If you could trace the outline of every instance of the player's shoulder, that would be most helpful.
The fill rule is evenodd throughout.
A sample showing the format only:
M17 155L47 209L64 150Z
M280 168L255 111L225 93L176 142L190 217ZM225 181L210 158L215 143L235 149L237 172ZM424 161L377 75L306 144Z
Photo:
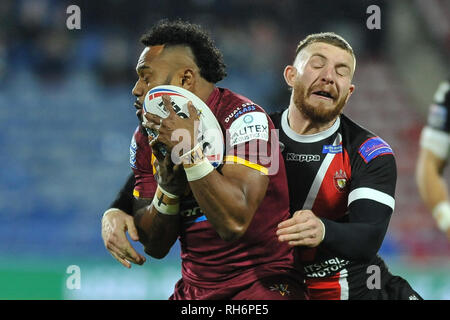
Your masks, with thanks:
M345 115L341 115L342 137L344 146L348 152L359 159L362 159L365 163L369 163L376 158L388 155L394 157L394 152L390 144L377 134L363 127Z
M132 136L132 140L139 141L147 141L148 139L147 134L143 128L142 126L138 125L135 129Z
M248 98L240 94L234 92L228 89L220 88L222 92L221 98L219 104L216 116L219 122L223 124L228 127L236 120L247 114L256 112L264 114L267 118L268 116L262 107ZM247 121L250 121L250 117L247 117Z
M270 117L276 129L277 128L281 128L281 122L283 111L277 111L269 114Z

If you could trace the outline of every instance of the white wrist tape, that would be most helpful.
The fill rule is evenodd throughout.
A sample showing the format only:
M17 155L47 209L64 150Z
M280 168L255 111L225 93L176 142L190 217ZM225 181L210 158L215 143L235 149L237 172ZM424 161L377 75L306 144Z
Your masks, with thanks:
M208 159L204 158L201 162L198 163L193 166L189 167L184 166L184 168L186 175L188 181L193 181L198 180L204 177L214 170L214 168L211 164Z
M443 201L438 204L433 208L432 212L433 216L435 219L440 230L444 231L445 233L450 227L450 202L446 201Z
M188 157L190 158L193 153L195 153L195 151L201 147L201 144L199 143L192 149L180 156L181 161L182 160Z
M158 187L156 191L152 202L153 206L156 210L162 214L169 215L176 215L179 213L180 203L178 196L176 196L165 191L158 185Z
M179 196L172 194L165 190L159 185L158 186L158 187L161 191L163 193L169 197L171 199L179 199Z

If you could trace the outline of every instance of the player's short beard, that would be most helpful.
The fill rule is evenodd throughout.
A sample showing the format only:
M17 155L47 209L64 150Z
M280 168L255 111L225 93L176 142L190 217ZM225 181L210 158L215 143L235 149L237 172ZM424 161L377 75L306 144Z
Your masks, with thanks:
M330 110L325 108L315 107L311 105L306 102L307 95L311 95L311 92L306 93L305 86L298 85L295 87L293 99L295 104L298 109L305 117L309 119L315 123L324 124L328 123L337 118L341 113L346 103L347 98L348 94L340 98L334 108Z

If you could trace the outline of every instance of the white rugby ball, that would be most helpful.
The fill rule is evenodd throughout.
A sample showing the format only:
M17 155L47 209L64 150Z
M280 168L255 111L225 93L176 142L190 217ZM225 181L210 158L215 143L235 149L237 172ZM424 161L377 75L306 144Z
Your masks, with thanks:
M189 117L189 113L187 104L190 100L194 107L198 110L200 119L198 139L198 143L201 143L205 155L214 167L218 167L223 162L224 146L224 139L222 130L216 118L210 109L201 99L191 92L180 87L169 85L161 85L153 88L147 93L143 105L144 111L158 116L162 118L168 117L169 113L162 100L162 95L167 95L171 98L172 106L177 115L183 118ZM158 135L158 131L146 128L148 135L154 138ZM163 145L161 150L164 155L167 152Z

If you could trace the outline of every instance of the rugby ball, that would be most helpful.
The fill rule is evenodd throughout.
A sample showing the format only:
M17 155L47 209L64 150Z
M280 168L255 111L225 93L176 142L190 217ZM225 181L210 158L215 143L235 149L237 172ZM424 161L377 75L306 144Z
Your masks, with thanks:
M189 117L188 104L189 100L197 110L199 114L200 122L198 129L198 143L202 144L204 154L215 168L219 166L223 161L224 149L224 139L222 130L216 118L210 109L201 99L191 92L180 87L169 85L163 85L152 88L146 95L143 106L144 111L158 116L162 118L168 117L169 113L162 100L162 95L167 95L171 98L172 106L177 115L183 118ZM154 138L159 134L156 130L145 128L150 137ZM160 150L164 155L168 152L164 145L159 145ZM145 117L143 117L145 122Z

